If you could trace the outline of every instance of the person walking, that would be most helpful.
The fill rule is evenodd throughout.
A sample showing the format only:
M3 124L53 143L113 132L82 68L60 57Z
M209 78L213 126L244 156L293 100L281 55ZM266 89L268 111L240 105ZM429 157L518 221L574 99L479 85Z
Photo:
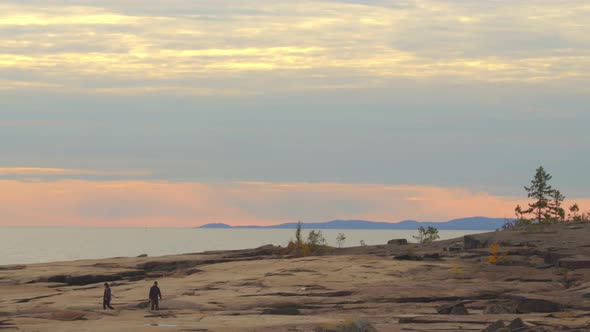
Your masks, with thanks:
M103 303L103 308L105 311L107 307L112 310L114 309L110 304L112 296L112 294L110 286L108 283L104 283Z
M161 292L156 281L150 289L149 294L149 299L151 303L151 310L160 310L159 307L159 302L162 298Z

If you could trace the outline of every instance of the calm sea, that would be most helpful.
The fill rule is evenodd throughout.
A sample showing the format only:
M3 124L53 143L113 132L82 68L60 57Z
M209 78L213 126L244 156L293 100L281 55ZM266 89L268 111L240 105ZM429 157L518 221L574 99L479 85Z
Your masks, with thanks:
M284 245L293 238L294 230L282 229L209 229L187 228L84 228L64 227L42 228L10 227L0 227L0 265L35 263L117 257L131 257L146 253L150 256L198 252L214 250L226 250L252 248L267 244ZM346 237L343 247L360 245L361 239L368 245L386 244L389 239L404 238L413 241L412 235L417 233L413 230L321 230L329 245L336 245L336 237L342 232ZM454 238L483 231L440 230L439 234L442 239Z

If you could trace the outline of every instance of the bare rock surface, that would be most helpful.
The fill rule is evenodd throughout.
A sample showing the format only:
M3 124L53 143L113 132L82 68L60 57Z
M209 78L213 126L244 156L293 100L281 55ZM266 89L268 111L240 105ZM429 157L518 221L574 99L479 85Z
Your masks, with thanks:
M294 258L284 254L284 248L268 246L247 250L209 252L159 257L116 258L0 267L0 330L45 331L132 331L140 330L199 331L590 331L590 269L584 264L584 257L590 257L590 225L553 225L501 232L494 232L427 244L390 244L326 250L322 256ZM159 282L164 296L159 312L148 311L147 292L154 279ZM112 282L114 310L102 310L102 282ZM392 259L403 256L420 258L407 260ZM498 246L496 254L490 250L491 243Z

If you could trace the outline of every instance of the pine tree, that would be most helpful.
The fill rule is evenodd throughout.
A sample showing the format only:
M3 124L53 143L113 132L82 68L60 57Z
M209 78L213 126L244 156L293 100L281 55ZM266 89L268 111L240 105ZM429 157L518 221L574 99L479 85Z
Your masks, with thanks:
M577 222L581 221L582 218L579 215L579 211L580 211L579 207L577 203L574 203L573 205L569 207L570 215L569 214L569 219L575 222Z
M565 221L565 209L562 208L561 205L565 198L560 192L560 191L555 189L551 196L551 200L548 207L549 213L549 219L552 221L558 221L562 222Z
M528 193L528 197L537 200L533 203L529 203L529 209L522 212L526 214L532 214L538 223L548 222L552 220L559 220L565 212L560 206L564 198L559 191L552 188L548 182L553 178L550 174L546 172L541 165L536 171L534 178L531 182L530 187L525 186L524 188Z

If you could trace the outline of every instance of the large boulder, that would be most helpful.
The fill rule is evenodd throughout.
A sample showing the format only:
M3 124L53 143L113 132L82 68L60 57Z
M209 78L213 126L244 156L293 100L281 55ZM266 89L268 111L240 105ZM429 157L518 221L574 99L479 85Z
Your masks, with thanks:
M517 318L516 317L507 327L512 331L520 331L526 329L527 327L522 320L523 319Z
M471 249L476 249L485 247L487 245L487 241L483 241L479 239L472 235L465 235L464 238L464 249L468 250Z
M391 239L393 240L389 240L387 244L390 245L407 245L408 243L407 239Z
M500 320L493 323L483 330L482 332L497 332L501 330L506 329L505 323L502 321Z

